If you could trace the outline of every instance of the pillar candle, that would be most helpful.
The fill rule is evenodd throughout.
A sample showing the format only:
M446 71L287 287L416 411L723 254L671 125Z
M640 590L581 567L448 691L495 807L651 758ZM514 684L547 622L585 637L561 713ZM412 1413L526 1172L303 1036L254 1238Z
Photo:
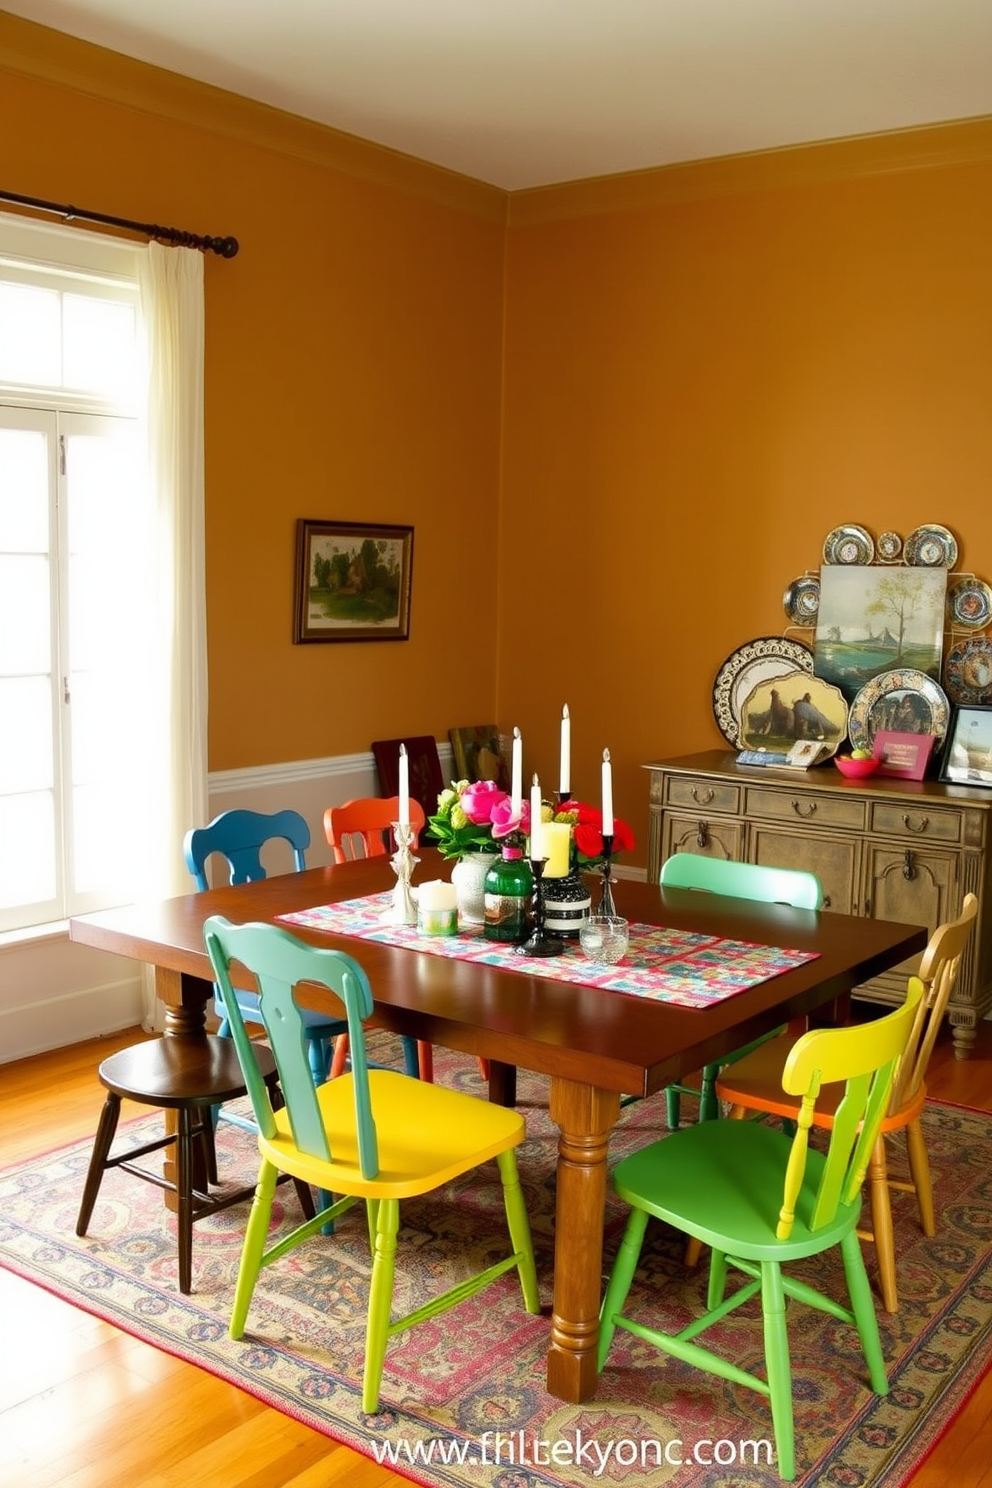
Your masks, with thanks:
M515 727L513 731L511 762L511 804L513 811L519 814L522 807L522 742L519 728Z
M543 825L541 815L542 800L538 776L534 774L531 791L530 853L531 859L538 860L544 857L543 840Z
M612 779L611 757L609 749L605 749L603 753L602 774L602 831L604 836L612 836L614 831Z
M545 879L566 877L570 869L570 854L571 828L568 823L558 822L543 822L541 830L543 850L546 860L544 875Z
M569 708L567 704L563 708L562 715L560 741L559 794L563 800L569 797L570 789L570 719Z
M410 820L409 795L409 771L408 758L405 744L400 743L399 752L399 797L398 820L400 826L408 828Z

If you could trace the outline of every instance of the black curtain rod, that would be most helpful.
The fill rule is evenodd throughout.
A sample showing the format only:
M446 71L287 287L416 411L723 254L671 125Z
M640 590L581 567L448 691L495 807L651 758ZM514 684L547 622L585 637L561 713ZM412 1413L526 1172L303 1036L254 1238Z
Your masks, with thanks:
M172 246L193 248L213 252L224 258L233 258L240 248L237 239L231 236L225 237L200 236L179 229L138 222L8 192L0 191L0 202L10 203L59 216L67 222L78 220L113 226L140 232L152 239Z

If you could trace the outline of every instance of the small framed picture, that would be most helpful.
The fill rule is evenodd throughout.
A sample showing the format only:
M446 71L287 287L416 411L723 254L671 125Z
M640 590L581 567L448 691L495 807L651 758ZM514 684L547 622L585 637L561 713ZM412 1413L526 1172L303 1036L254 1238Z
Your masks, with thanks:
M300 519L297 524L294 643L406 639L409 634L413 536L413 527Z
M879 762L876 774L914 780L923 780L936 741L934 735L880 730L873 735L873 754Z
M992 788L992 708L963 706L956 709L948 739L940 779L959 784Z

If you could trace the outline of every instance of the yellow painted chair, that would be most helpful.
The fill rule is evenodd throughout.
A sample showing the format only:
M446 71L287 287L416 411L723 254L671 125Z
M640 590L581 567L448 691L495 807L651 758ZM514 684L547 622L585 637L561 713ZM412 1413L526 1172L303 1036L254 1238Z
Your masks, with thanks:
M905 1005L889 1015L863 1026L807 1032L793 1047L783 1073L783 1088L798 1106L795 1134L757 1122L703 1121L672 1134L623 1160L612 1175L616 1191L632 1208L602 1305L598 1365L602 1371L618 1326L681 1361L768 1397L781 1477L789 1481L796 1476L793 1399L786 1318L788 1301L805 1303L857 1328L872 1388L883 1396L889 1390L874 1306L857 1233L863 1178L887 1107L896 1070L924 993L923 984L913 977ZM712 1249L705 1313L674 1335L624 1313L650 1217L661 1219ZM762 1377L696 1343L698 1335L754 1296L761 1296L766 1376ZM783 1272L784 1265L824 1252L840 1246L850 1307ZM809 1149L808 1138L822 1090L841 1089L826 1153ZM749 1279L727 1297L728 1267Z
M861 1237L875 1242L883 1302L888 1312L898 1311L894 1237L890 1196L890 1188L915 1192L925 1235L936 1234L932 1184L921 1120L926 1097L925 1073L976 917L978 904L975 894L966 894L959 919L940 926L934 933L920 962L919 975L926 995L919 1008L869 1166L871 1226ZM730 1116L740 1118L754 1112L773 1114L787 1120L796 1120L797 1104L782 1090L782 1074L794 1043L786 1036L769 1041L720 1074L716 1087L717 1097L731 1105ZM893 1180L888 1173L886 1138L905 1130L910 1181ZM816 1125L829 1129L836 1117L836 1092L828 1092L817 1108Z
M539 1301L533 1247L514 1152L525 1135L525 1122L518 1112L396 1072L367 1067L363 1022L374 1011L370 984L360 964L344 953L310 946L274 925L233 925L216 915L205 922L204 937L215 975L226 995L232 961L250 970L259 986L261 1011L286 1102L284 1110L273 1110L235 999L228 1000L234 1038L259 1128L260 1171L243 1247L230 1328L231 1338L242 1338L258 1273L364 1200L373 1257L367 1324L362 1407L369 1414L378 1408L384 1357L390 1337L439 1314L516 1268L527 1312L538 1313ZM390 1319L401 1200L433 1191L494 1157L498 1164L511 1243L510 1252L480 1273L466 1278L406 1316ZM309 1073L294 990L301 982L325 987L343 1003L348 1018L351 1071L315 1088ZM282 1171L338 1198L314 1217L266 1249L276 1178Z

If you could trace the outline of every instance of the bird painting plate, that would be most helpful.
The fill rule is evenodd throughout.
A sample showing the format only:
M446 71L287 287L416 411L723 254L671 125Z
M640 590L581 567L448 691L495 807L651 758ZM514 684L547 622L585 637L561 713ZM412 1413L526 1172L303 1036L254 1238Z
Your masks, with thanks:
M951 585L947 594L947 611L952 625L969 629L984 629L992 620L992 589L986 582L968 575Z
M959 641L950 648L945 658L944 675L944 685L951 702L960 706L989 705L992 701L992 643L989 639L977 637Z
M875 554L875 545L870 533L864 527L857 525L845 525L837 528L830 532L824 542L823 559L827 565L867 565L873 562Z
M741 707L741 742L748 749L787 752L798 742L814 741L823 745L820 759L831 758L848 733L848 705L840 689L822 680L797 669L786 675L760 681L747 696Z
M756 638L737 649L722 663L715 680L713 690L713 710L717 725L727 743L734 748L740 748L740 730L741 708L745 699L762 679L785 676L797 670L811 675L813 670L813 653L811 648L799 642L780 636L766 636Z
M935 750L942 744L947 732L950 708L947 695L933 678L918 670L906 668L882 672L865 684L856 695L850 707L849 731L852 748L871 751L875 732L888 731L935 736Z
M783 606L789 619L796 625L811 627L816 624L819 607L820 581L818 575L805 575L792 581L783 595Z
M957 560L958 545L953 533L945 527L933 524L928 524L915 529L905 541L905 561L909 566L952 569Z

